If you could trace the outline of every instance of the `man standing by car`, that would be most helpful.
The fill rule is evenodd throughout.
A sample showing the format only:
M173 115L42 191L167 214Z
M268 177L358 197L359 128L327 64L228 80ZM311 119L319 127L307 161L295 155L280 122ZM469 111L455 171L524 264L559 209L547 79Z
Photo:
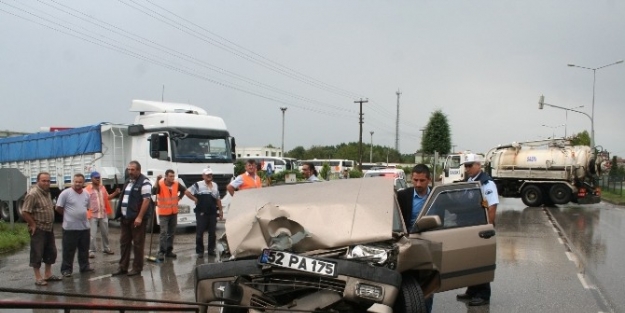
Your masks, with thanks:
M130 161L126 169L129 179L124 186L123 196L121 196L116 209L115 219L121 219L120 224L121 233L120 238L120 253L121 255L118 269L112 274L113 276L125 274L129 276L139 275L143 269L144 261L144 247L145 241L146 219L153 212L149 212L151 199L151 191L152 187L148 178L141 173L141 164L137 161ZM128 271L131 251L133 251L134 257L132 269Z
M499 202L497 188L493 180L489 175L482 171L481 166L482 161L480 155L470 153L470 154L465 155L463 162L465 168L466 176L465 181L479 181L481 184L481 190L484 198L488 206L487 213L489 223L495 225L496 209ZM471 306L479 306L489 304L491 293L490 282L482 284L468 287L465 293L456 295L458 300L470 300L468 304Z
M231 197L232 195L233 197L235 189L241 190L255 188L262 188L262 183L259 176L257 174L257 167L256 160L250 159L246 161L245 168L246 172L242 174L237 176L235 180L234 180L227 186L227 190Z
M179 184L172 169L165 170L165 178L162 180L160 174L157 178L157 182L153 188L152 194L157 195L157 213L159 217L160 233L160 240L159 251L157 256L158 260L163 261L165 257L172 258L178 257L173 251L173 246L174 236L177 224L178 204L179 201L185 194L196 203L197 200L183 185Z
M57 281L61 279L51 273L51 266L55 263L57 256L57 250L53 231L54 213L54 207L49 190L50 188L50 175L46 172L40 172L37 176L37 185L31 188L25 197L22 209L22 216L27 223L30 236L30 266L33 267L37 286L46 286L48 281ZM42 260L45 265L44 277L41 276L40 270Z
M110 255L115 253L109 248L108 233L108 215L113 213L109 201L121 194L118 188L112 194L108 194L107 190L101 183L101 176L99 172L95 171L91 173L91 184L84 188L89 196L89 204L88 217L90 224L90 245L89 258L94 258L96 250L96 238L98 229L100 229L102 240L102 252Z
M402 189L397 192L397 197L407 231L410 231L421 211L430 192L431 175L428 167L423 164L416 164L412 170L411 177L414 188L408 188ZM426 307L428 313L432 311L433 303L433 294L426 299Z
M84 174L75 174L73 177L72 187L62 191L59 196L56 205L56 211L63 216L63 221L62 226L63 230L62 245L62 259L61 272L64 277L72 277L74 257L77 249L78 251L78 257L79 269L81 273L92 272L93 270L89 265L88 254L89 256L90 232L89 222L87 218L87 212L89 208L89 194L83 190L84 184Z
M217 216L223 220L223 211L218 186L213 180L213 171L209 168L203 169L203 180L195 183L187 190L196 197L196 208L194 209L196 216L196 251L198 258L203 258L204 254L204 250L203 237L204 233L208 228L208 254L212 256L216 255L215 251L216 241L216 230ZM257 167L253 165L255 169Z

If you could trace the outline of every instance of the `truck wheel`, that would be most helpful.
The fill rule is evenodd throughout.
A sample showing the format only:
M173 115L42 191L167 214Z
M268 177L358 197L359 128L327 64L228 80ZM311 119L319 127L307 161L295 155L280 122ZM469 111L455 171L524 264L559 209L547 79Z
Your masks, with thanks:
M425 304L425 298L422 291L420 286L417 281L413 276L409 275L403 275L401 287L397 298L393 307L393 313L426 313L427 311Z
M543 194L541 190L538 186L534 185L526 185L521 192L521 196L523 203L529 207L539 207L543 202Z
M10 208L8 202L4 201L0 201L0 218L6 222L9 222L10 220Z
M549 192L549 196L551 200L554 204L565 204L569 202L571 198L572 192L570 188L567 185L563 184L555 184L550 188Z

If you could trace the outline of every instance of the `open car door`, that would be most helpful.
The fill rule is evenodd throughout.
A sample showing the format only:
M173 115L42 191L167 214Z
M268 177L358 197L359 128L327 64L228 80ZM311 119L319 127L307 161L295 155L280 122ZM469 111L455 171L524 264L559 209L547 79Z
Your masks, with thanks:
M409 240L426 240L440 245L440 264L436 264L440 271L441 284L438 292L489 282L493 281L496 264L496 242L494 226L488 223L486 209L483 205L483 199L479 181L444 185L440 185L433 188L417 220L426 215L438 215L442 225L437 228L419 232L415 224L409 234Z

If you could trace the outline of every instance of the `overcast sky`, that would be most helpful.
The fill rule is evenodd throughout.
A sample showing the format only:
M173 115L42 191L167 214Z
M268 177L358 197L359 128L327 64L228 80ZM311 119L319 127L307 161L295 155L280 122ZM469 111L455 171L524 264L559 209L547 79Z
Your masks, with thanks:
M373 131L373 144L395 147L396 91L400 90L400 152L412 153L420 147L421 131L433 111L440 109L448 116L455 150L485 152L498 144L563 136L577 132L590 129L589 117L552 108L538 109L539 95L545 94L545 102L564 107L583 106L579 110L591 114L593 71L567 66L568 62L593 69L625 58L625 1L202 1L120 0L116 1L0 0L0 130L35 132L42 126L79 126L103 122L132 123L135 115L127 111L133 99L161 100L163 87L165 101L191 103L223 118L239 146L281 145L282 119L281 107L286 107L285 151L297 146L328 145L358 141L358 104L353 102L361 97L370 99L364 106L363 142L369 143ZM625 156L625 63L596 70L595 124L596 142L616 155Z

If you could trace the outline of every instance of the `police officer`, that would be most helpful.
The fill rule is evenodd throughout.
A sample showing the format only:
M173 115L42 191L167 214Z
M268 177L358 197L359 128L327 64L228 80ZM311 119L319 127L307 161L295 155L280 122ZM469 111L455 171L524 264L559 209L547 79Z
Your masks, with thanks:
M203 169L203 180L193 184L188 190L192 194L197 198L195 211L196 217L196 251L198 258L203 258L204 254L204 250L203 237L204 233L208 228L208 255L216 256L215 250L216 240L216 230L217 216L221 221L223 218L223 211L218 186L213 180L213 171L209 168Z
M499 202L497 188L492 178L481 169L482 159L480 155L470 153L464 156L463 164L466 172L465 179L467 181L479 181L481 184L481 190L485 200L488 204L488 208L487 210L489 223L495 225L496 209ZM490 283L477 285L468 287L465 293L456 295L458 300L470 300L468 304L471 306L479 306L489 304L491 293Z

